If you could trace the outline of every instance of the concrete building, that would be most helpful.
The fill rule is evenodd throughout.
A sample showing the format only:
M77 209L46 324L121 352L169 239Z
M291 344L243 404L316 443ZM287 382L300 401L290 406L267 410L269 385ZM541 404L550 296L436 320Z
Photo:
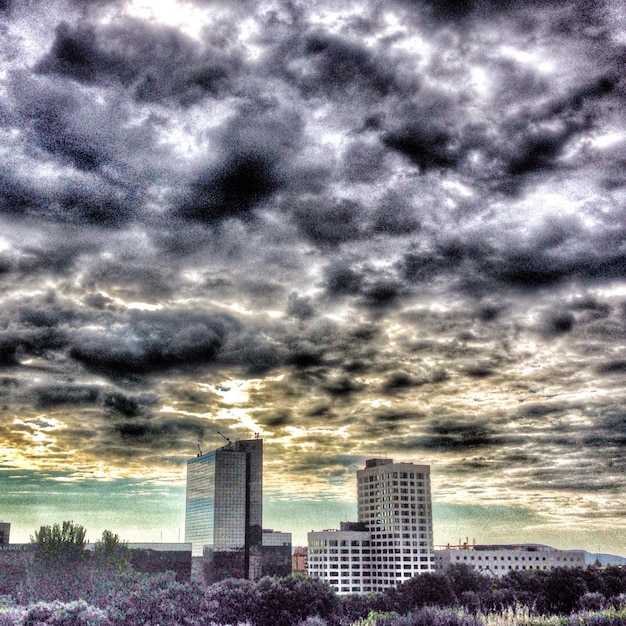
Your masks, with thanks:
M185 541L191 543L193 556L203 556L214 561L214 569L209 568L211 575L224 575L246 578L254 578L253 572L261 556L262 538L262 481L263 441L259 439L233 441L207 454L201 454L187 462Z
M308 538L308 572L326 581L340 593L383 591L419 574L435 570L430 479L430 466L407 463L394 463L392 459L379 458L368 460L364 469L357 471L358 522L345 522L339 531L310 532Z
M263 529L262 533L261 566L261 571L254 577L257 578L264 576L286 576L291 574L291 567L292 537L291 533L272 530L273 529Z
M352 530L325 530L308 533L308 572L311 577L318 578L325 581L341 594L371 592L376 590L374 586L371 539L370 533L366 531Z
M511 570L548 570L558 567L585 567L585 555L583 550L558 550L548 546L538 545L474 545L464 544L459 546L446 548L435 552L435 563L438 570L444 571L455 564L465 564L484 574L495 577L505 576Z
M434 556L430 472L429 465L415 465L411 463L395 463L390 459L373 459L366 462L366 468L357 471L358 518L367 528L371 535L373 571L373 591L380 591L400 583L418 574L435 570Z
M10 541L10 530L11 524L6 522L0 522L0 545L8 545Z

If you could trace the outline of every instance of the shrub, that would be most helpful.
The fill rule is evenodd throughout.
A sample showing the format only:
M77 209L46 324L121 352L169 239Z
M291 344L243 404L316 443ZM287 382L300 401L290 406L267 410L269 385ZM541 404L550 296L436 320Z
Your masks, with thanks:
M234 624L245 621L252 621L258 607L258 595L256 586L252 581L241 579L226 579L210 586L206 592L206 599L210 606L212 618L219 624Z
M343 623L351 624L356 621L366 619L372 611L383 613L395 608L396 594L391 594L371 593L369 594L352 594L339 597L340 607L340 612L343 617Z
M20 607L0 607L0 626L21 626L23 623L23 618L25 614L25 610Z
M157 624L174 624L184 626L203 626L211 622L210 608L202 588L196 582L180 583L175 581L174 574L170 573L143 576L129 587L118 592L108 610L109 622L111 626L139 626Z
M105 611L92 606L83 601L78 601L67 603L63 603L56 601L51 603L40 602L36 604L29 606L23 618L23 626L98 626L106 624L107 615Z
M257 583L258 603L258 608L252 620L255 626L293 626L311 616L318 616L333 624L339 622L339 602L333 590L325 583L318 580L296 576L289 576L284 578L268 577L263 578Z
M393 595L395 597L394 608L401 614L426 605L445 607L454 605L457 599L450 579L446 574L437 572L429 572L412 578L400 585Z
M403 616L396 614L387 614L378 616L371 626L484 626L482 621L477 617L470 615L458 610L450 609L441 609L433 607L427 607ZM366 626L370 626L369 622Z
M318 616L309 616L303 621L299 622L298 626L328 626L328 622Z
M588 592L581 596L578 603L579 609L583 611L598 611L606 607L607 602L605 596L599 592Z
M626 622L626 610L616 610L612 608L603 611L589 612L585 612L571 615L565 622L565 626L623 626Z

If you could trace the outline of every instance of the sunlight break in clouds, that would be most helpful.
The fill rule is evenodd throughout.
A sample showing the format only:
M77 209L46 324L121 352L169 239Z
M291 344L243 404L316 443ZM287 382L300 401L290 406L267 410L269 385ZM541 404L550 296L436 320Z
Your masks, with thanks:
M29 538L35 518L26 491L50 524L75 511L75 521L98 526L110 507L111 527L125 539L156 532L177 536L183 513L185 460L224 443L259 432L264 437L267 526L291 523L298 543L316 515L327 527L355 514L354 472L374 455L431 465L439 543L476 533L477 541L554 543L555 547L620 550L615 534L624 510L626 280L624 201L624 25L618 1L525 3L411 1L319 2L56 0L41 6L0 1L0 133L3 145L0 183L0 510L11 516L12 536ZM132 500L140 499L152 518L138 518ZM556 532L566 518L569 533Z

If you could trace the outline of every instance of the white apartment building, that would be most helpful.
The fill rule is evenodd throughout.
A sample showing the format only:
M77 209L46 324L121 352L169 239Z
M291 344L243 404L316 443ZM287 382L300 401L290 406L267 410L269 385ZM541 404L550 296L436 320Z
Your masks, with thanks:
M310 576L326 581L340 594L351 593L372 592L373 588L370 536L368 531L325 530L308 533L308 554L307 569Z
M372 459L367 461L365 469L357 471L358 520L365 524L370 533L373 565L373 591L381 591L427 571L433 571L435 567L434 554L430 474L430 466L410 463L394 463L392 459Z
M418 574L435 570L430 479L430 466L407 463L394 463L392 459L377 458L368 460L364 469L357 471L358 525L363 529L346 530L314 532L309 533L308 571L310 575L325 580L340 593L384 591Z
M466 545L458 547L442 549L435 552L435 560L437 569L443 571L455 564L465 564L484 574L495 577L501 577L513 570L548 570L558 567L585 567L585 556L583 551L577 550L559 550L541 545Z

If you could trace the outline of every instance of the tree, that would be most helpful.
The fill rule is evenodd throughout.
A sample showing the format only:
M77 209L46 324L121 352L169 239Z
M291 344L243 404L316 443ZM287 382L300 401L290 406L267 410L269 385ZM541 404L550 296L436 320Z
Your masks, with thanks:
M579 599L588 591L580 569L572 568L558 567L549 571L544 584L540 598L538 598L537 607L540 611L553 614L561 614L566 615L570 613L578 606Z
M84 551L86 530L83 526L75 524L71 521L64 521L62 525L56 524L52 526L41 526L39 531L35 531L34 536L31 536L31 543L35 545L35 558L40 560L61 562L65 563L74 562L82 558Z
M22 601L51 601L55 600L66 601L77 599L90 578L90 569L88 560L84 558L85 536L85 528L70 521L65 521L61 525L43 526L30 537L33 548L33 559L28 565L26 578L19 592Z
M338 623L339 619L340 604L334 591L324 582L314 579L291 575L283 578L271 577L262 578L257 584L258 602L258 609L253 619L253 623L257 626L292 626L304 620L310 616L318 616L331 624Z
M123 589L120 589L107 607L108 623L112 626L140 626L164 624L179 624L187 626L201 626L212 623L211 608L202 587L196 582L177 583L172 572L155 575L139 575L137 579Z
M414 609L427 605L446 607L453 606L457 599L451 581L445 573L426 573L416 576L401 584L397 589L396 601L397 603L397 609L399 613L406 613Z
M491 587L491 579L475 570L471 567L463 563L464 564L454 564L446 570L446 575L450 582L453 590L457 597L460 598L461 594L465 592L473 592L477 594L489 591Z
M208 587L206 594L207 601L213 608L213 617L217 623L222 624L252 623L258 607L258 595L255 583L249 580L229 578L215 583Z
M95 547L95 556L98 561L102 565L119 570L124 570L128 565L128 561L126 557L127 548L125 544L121 542L118 535L108 530L104 530L101 539L96 542Z

